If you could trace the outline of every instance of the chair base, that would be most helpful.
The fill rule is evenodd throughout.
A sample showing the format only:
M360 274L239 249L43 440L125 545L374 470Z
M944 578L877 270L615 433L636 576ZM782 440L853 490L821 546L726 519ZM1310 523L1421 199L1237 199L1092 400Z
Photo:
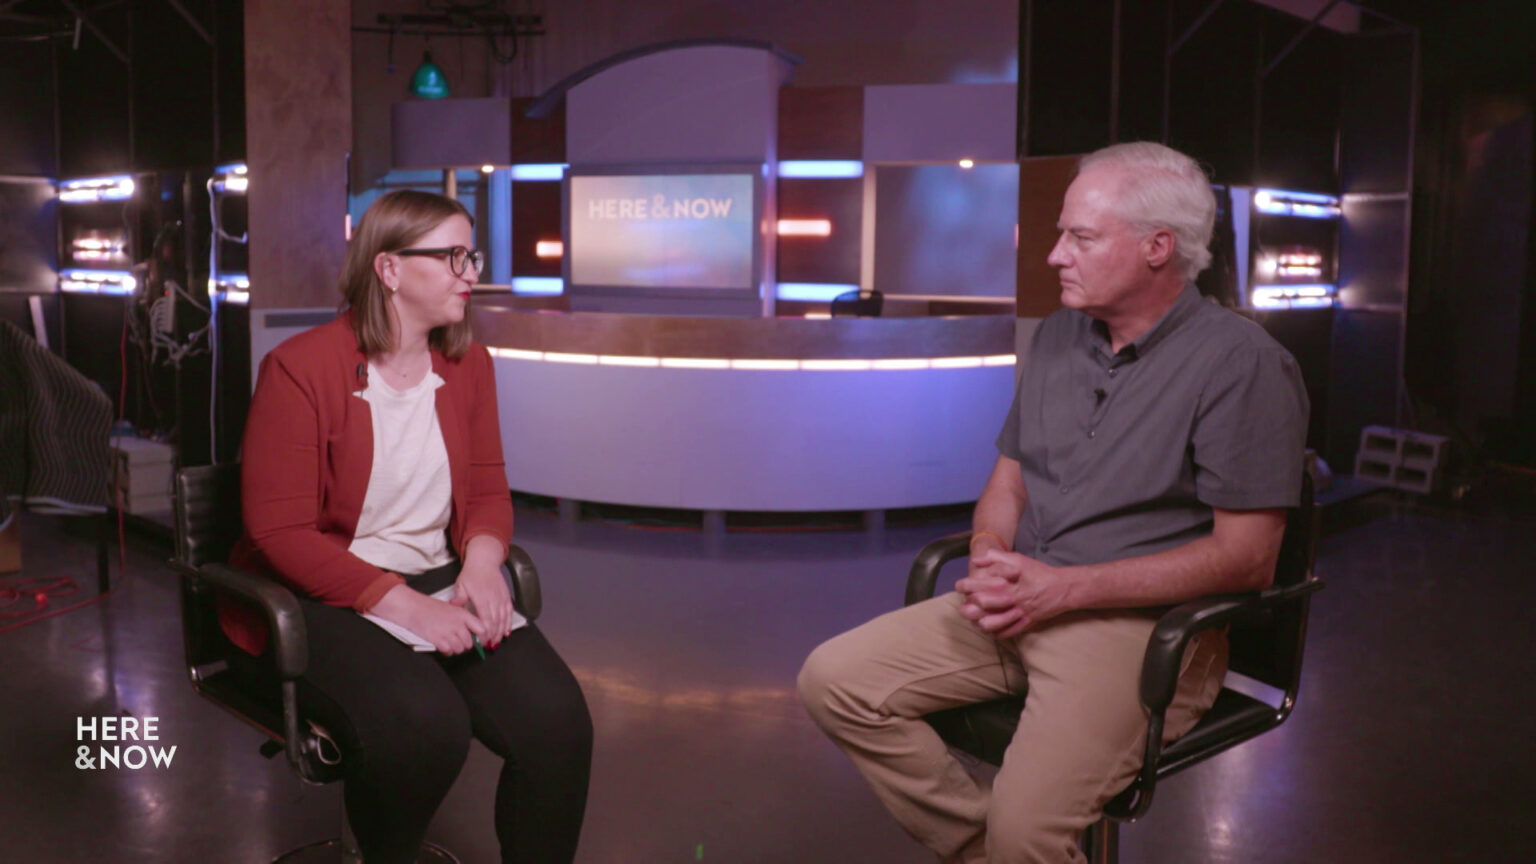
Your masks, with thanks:
M361 864L362 858L354 853L348 856L342 838L333 838L303 846L272 859L271 864ZM459 858L436 844L425 843L416 859L416 864L462 864Z

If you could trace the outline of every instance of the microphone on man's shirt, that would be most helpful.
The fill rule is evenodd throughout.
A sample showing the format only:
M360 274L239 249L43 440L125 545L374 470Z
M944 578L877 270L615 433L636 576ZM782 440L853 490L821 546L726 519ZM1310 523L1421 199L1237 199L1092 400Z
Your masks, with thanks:
M1102 388L1095 388L1093 392L1096 399L1096 405L1101 405L1107 397L1107 392Z
M356 370L356 375L359 381L361 381L366 387L367 377L367 366L365 362L363 363L359 363Z

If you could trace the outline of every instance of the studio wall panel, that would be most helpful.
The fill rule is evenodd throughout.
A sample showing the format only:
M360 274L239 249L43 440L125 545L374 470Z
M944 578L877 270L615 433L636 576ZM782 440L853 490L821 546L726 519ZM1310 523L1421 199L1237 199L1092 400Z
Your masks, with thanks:
M1186 40L1170 60L1169 87L1168 145L1188 153L1209 166L1216 183L1250 184L1255 173L1257 73L1265 45L1254 7L1247 3L1223 3ZM1171 32L1180 36L1189 33L1203 4L1182 3L1187 13L1176 16Z
M1397 425L1398 413L1397 407L1400 341L1402 318L1401 312L1338 309L1335 313L1331 353L1332 365L1327 398L1328 433L1323 457L1339 472L1352 473L1361 429L1368 425Z
M1319 27L1309 33L1262 79L1253 185L1334 193L1338 188L1337 156L1340 124L1340 96L1344 81L1344 59L1350 39ZM1266 63L1274 61L1280 50L1305 25L1289 17L1270 13L1265 23Z
M1416 94L1415 37L1411 34L1351 37L1342 58L1344 71L1339 122L1343 191L1354 193L1399 193L1410 189Z
M1117 105L1116 126L1111 137L1117 141L1160 141L1162 136L1165 69L1165 50L1168 38L1169 17L1166 3L1126 2L1121 4L1120 74L1118 92L1114 95Z
M352 143L351 122L350 3L343 0L301 3L247 3L245 7L248 163L252 182L247 198L251 242L249 247L252 306L259 309L335 306L335 281L345 253L344 222L347 211L347 157Z
M1032 13L1027 57L1030 88L1028 99L1029 110L1023 127L1028 156L1042 156L1081 153L1102 147L1110 141L1110 106L1114 16L1112 2L1055 2L1028 2Z
M244 58L244 27L243 4L213 1L211 17L213 34L218 46L215 59L216 91L216 164L246 161L245 69Z
M538 164L566 162L565 137L565 108L563 103L547 116L535 118L526 116L526 111L535 100L529 98L511 99L511 158L513 163L531 163Z
M61 130L59 176L67 178L127 172L134 167L133 138L133 73L126 59L132 44L132 25L129 7L118 6L93 13L92 22L118 51L126 52L120 59L93 30L84 30L76 48L61 45L58 60L59 126Z
M165 170L195 166L212 166L215 161L215 46L203 38L212 19L212 0L179 0L181 11L168 2L132 4L134 36L132 90L134 169L139 170ZM182 10L196 22L196 27L183 15Z
M562 274L562 261L560 257L538 257L537 244L541 241L562 239L561 216L561 184L556 182L514 182L512 186L512 272L515 277L539 277L560 278Z
M803 87L789 86L780 90L778 112L779 156L780 160L832 160L861 158L865 92L863 87Z
M968 171L953 165L903 166L879 166L877 176L875 287L890 294L1009 297L1014 292L1013 267L1016 256L1012 218L1017 213L1019 168L1016 164L978 165Z
M52 42L18 42L6 42L0 53L0 143L0 175L34 175L52 177L57 175L57 163L55 125L57 121L56 104L57 94L54 77L54 47Z
M0 180L0 292L19 292L50 293L58 290L54 272L58 266L58 204L51 184L45 180Z
M865 88L863 111L862 158L869 163L931 163L971 159L977 162L1014 162L1018 87L1009 83L874 86Z
M860 280L863 178L806 179L780 178L778 182L778 215L781 220L827 220L830 224L830 236L780 236L778 240L777 281L784 282L858 284Z
M1019 163L1017 278L1016 299L1018 316L1025 318L1042 318L1060 308L1059 298L1060 288L1056 273L1046 260L1059 234L1056 227L1065 193L1076 172L1077 156L1057 156L1025 159Z

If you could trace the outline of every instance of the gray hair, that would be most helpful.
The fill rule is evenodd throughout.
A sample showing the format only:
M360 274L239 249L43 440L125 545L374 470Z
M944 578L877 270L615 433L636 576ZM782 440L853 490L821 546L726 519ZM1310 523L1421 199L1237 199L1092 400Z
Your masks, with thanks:
M1095 165L1113 165L1127 170L1117 198L1117 214L1142 232L1166 228L1176 239L1174 259L1187 279L1193 279L1211 263L1210 245L1216 212L1216 202L1207 173L1193 158L1155 142L1131 142L1113 145L1083 156L1077 165L1080 173Z

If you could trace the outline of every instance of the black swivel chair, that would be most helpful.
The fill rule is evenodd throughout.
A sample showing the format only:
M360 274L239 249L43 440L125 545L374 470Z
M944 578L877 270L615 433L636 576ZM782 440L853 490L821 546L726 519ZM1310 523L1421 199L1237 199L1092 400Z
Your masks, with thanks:
M1150 716L1143 766L1133 783L1105 806L1104 817L1085 832L1082 848L1093 864L1111 864L1118 860L1118 823L1134 821L1147 813L1158 781L1280 725L1290 714L1297 699L1310 596L1323 585L1312 573L1317 534L1311 477L1304 474L1301 505L1289 513L1272 587L1262 592L1202 598L1176 607L1160 617L1146 650L1139 695ZM1165 712L1174 695L1183 651L1197 631L1230 626L1230 670L1283 693L1276 705L1224 685L1213 706L1189 733L1164 748L1161 743ZM994 765L1000 764L1018 723L1024 695L936 712L926 718L948 745ZM940 569L945 563L968 555L970 531L935 540L920 551L910 571L905 598L906 606L932 597Z
M230 550L242 531L239 465L186 468L176 472L175 495L176 553L172 563L181 575L183 633L189 674L195 690L268 736L260 751L269 758L283 751L294 771L305 781L320 784L340 779L344 755L327 736L305 720L297 705L295 680L305 672L308 652L304 621L294 594L273 579L226 565ZM257 661L231 643L220 628L215 602L222 595L262 610L270 631L270 651ZM531 621L542 609L537 569L525 551L513 544L508 556L517 607ZM275 862L357 862L361 859L344 817L342 835L280 855ZM458 862L457 858L434 844L425 844L417 862Z
M880 317L883 310L883 293L877 290L853 290L838 295L831 301L831 317Z

